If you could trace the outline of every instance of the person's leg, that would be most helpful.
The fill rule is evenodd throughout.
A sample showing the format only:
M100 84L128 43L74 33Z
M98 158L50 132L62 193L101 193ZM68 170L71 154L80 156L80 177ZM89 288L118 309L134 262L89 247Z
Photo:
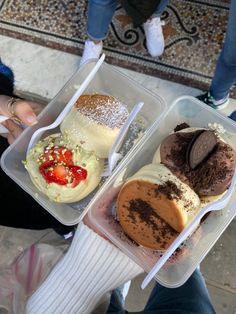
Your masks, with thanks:
M106 38L110 24L116 8L118 0L89 0L88 5L88 13L87 32L89 39L85 41L84 51L80 62L80 66L86 63L92 59L98 59L102 51L103 45L102 40Z
M215 311L212 305L208 291L206 287L204 279L200 271L196 269L192 276L187 280L185 284L178 288L166 288L157 283L154 287L143 311L135 312L129 312L123 309L122 297L117 290L113 291L109 308L108 309L107 314L123 314L127 313L138 314L172 314L176 313L183 314L214 314Z
M88 15L87 32L90 39L96 41L100 41L106 38L108 32L109 26L112 20L118 1L116 0L89 0L88 3Z
M162 30L162 25L161 18L160 18L167 5L169 1L167 0L161 0L154 13L143 25L144 30L145 34L146 40L147 49L151 56L156 57L160 56L164 51L164 38Z
M121 314L126 313L126 311L124 309L125 300L129 290L131 283L131 281L128 281L128 282L112 291L111 296L110 303L106 313L109 314L114 314L112 313Z
M161 0L159 4L156 9L156 10L153 15L154 16L161 17L162 14L166 8L169 2L169 0Z
M224 43L223 48L220 54L215 71L211 85L210 90L211 95L217 100L225 98L229 93L230 89L236 81L236 36L235 32L236 26L236 0L231 0L227 29Z
M106 313L107 314L121 314L126 313L126 312L123 307L124 305L123 298L121 292L120 293L119 289L116 289L112 291L110 302L108 309Z
M187 281L185 284L178 288L166 288L157 283L154 288L143 311L135 313L144 314L152 314L156 313L163 314L171 314L175 313L188 314L194 313L195 314L211 314L216 313L212 305L206 285L201 272L197 269Z

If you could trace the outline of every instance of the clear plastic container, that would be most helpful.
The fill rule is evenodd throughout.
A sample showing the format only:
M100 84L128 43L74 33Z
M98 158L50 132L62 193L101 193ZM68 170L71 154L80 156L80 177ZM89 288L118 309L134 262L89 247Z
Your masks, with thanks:
M208 127L210 122L212 124L216 123L224 127L225 132L222 136L236 151L236 124L231 120L214 110L209 108L193 97L183 96L176 100L165 114L162 119L156 122L152 128L135 149L120 165L109 179L103 186L89 205L88 212L88 216L92 224L97 228L118 247L146 271L149 272L161 255L161 252L138 246L125 236L120 225L113 219L116 197L120 188L127 178L131 176L144 165L152 162L153 156L157 148L164 138L179 124L185 122L194 127ZM236 214L236 193L234 191L226 207L219 211L212 212L202 221L197 229L171 257L156 275L155 279L164 286L173 288L181 286L190 276L197 266L202 260L229 224Z
M26 158L26 151L32 134L39 128L51 124L57 117L78 88L95 65L95 61L91 61L76 72L61 90L39 115L39 122L34 126L27 128L21 135L3 154L1 160L2 169L22 188L28 193L41 205L58 220L65 225L72 225L76 224L82 219L86 212L86 207L99 188L92 192L89 196L78 202L71 204L56 203L50 200L37 189L31 181L28 173L22 163ZM148 129L150 129L157 119L161 118L166 109L166 104L162 98L153 94L142 86L104 62L90 83L84 93L103 93L112 95L124 103L130 112L136 103L143 101L144 105L129 129L120 150L124 157L146 133ZM44 134L44 136L48 135L52 133L56 133L55 129ZM105 180L106 179L102 179L102 184Z

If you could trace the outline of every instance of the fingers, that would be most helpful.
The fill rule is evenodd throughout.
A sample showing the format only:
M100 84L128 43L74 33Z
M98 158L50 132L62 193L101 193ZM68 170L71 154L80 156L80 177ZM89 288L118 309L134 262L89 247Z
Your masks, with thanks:
M11 120L7 120L2 124L8 129L9 133L8 132L7 137L9 144L12 144L17 137L22 133L23 129L13 121Z
M23 100L20 100L16 102L14 106L14 112L17 117L25 124L31 126L29 125L33 125L37 123L37 118L35 113L29 102L27 102Z
M23 124L27 125L28 126L33 125L38 122L36 116L40 113L44 106L41 104L32 101L28 101L20 99L14 98L4 95L0 95L0 114L4 115L8 117L13 117L17 118L23 122Z
M0 95L0 114L11 118L3 123L2 124L9 130L9 134L0 134L0 136L7 137L10 144L20 135L23 130L19 124L15 123L15 121L19 121L23 125L29 126L33 125L37 123L37 115L41 112L44 107L44 105L32 101L28 101L20 99L13 98L5 95Z
M29 102L28 102L36 115L37 117L39 113L45 108L45 104L41 104L36 102L31 101Z

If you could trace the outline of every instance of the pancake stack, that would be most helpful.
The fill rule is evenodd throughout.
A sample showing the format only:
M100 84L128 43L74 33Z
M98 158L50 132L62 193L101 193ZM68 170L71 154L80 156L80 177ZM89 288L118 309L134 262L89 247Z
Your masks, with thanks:
M226 143L213 130L194 128L186 128L171 134L164 139L158 148L154 156L152 164L146 165L126 181L119 193L117 201L117 213L118 219L125 233L138 244L149 248L162 251L166 250L178 235L196 215L202 207L208 203L219 199L227 190L231 182L236 166L236 154L230 145Z
M26 159L25 166L34 185L51 200L62 203L70 203L78 201L84 198L98 186L104 167L104 159L108 157L109 152L120 130L128 116L128 112L125 106L112 96L107 95L93 94L93 95L81 95L60 126L61 133L51 135L39 141L30 151Z
M87 150L94 151L99 158L107 158L111 147L118 135L121 128L128 116L128 112L126 108L122 103L112 96L106 95L95 94L91 95L81 95L70 112L63 121L60 126L61 132L67 134L71 141Z

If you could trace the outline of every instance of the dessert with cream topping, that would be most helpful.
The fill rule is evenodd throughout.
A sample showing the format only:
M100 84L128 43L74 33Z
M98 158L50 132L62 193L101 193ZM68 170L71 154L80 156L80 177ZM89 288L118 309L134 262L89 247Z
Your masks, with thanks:
M81 95L77 101L63 121L60 126L61 132L67 134L74 143L81 146L87 150L94 151L97 156L101 158L107 158L111 147L118 135L121 128L128 116L128 111L125 105L112 96L97 94L90 95Z
M117 203L117 213L119 221L126 234L136 242L141 245L158 250L164 250L173 242L176 237L196 214L200 207L200 200L196 193L187 185L174 176L167 167L161 164L158 165L150 164L143 167L131 177L127 181L121 189L118 196Z
M178 126L173 133L166 137L158 148L154 156L152 164L147 165L142 168L125 182L118 195L117 204L117 217L125 233L139 245L161 251L166 250L179 234L196 215L203 206L220 198L227 190L231 182L236 166L236 153L231 146L224 141L217 132L209 129L199 128L190 128L186 123L183 130Z
M42 140L31 150L26 159L26 167L34 184L37 188L51 199L57 202L63 202L67 203L79 201L96 188L100 181L102 173L104 169L104 158L107 158L112 145L119 133L120 129L128 117L128 111L124 105L112 96L106 95L93 94L80 96L70 111L64 119L60 126L61 134L54 134Z
M181 180L190 186L199 196L204 204L209 201L213 201L221 197L227 190L231 182L236 166L236 153L231 146L224 141L220 136L213 131L208 129L190 128L185 128L167 136L162 142L154 156L153 161L155 163L162 163L171 170L171 172ZM189 159L195 153L195 159L197 159L201 153L202 150L207 155L193 168ZM210 151L207 150L211 147ZM192 150L192 155L190 154Z
M97 187L101 179L101 175L104 167L104 160L99 158L91 151L87 151L70 141L70 140L67 136L59 134L55 134L47 137L37 143L31 150L26 159L25 166L28 171L32 181L38 189L49 197L52 201L69 203L78 201L85 197Z

